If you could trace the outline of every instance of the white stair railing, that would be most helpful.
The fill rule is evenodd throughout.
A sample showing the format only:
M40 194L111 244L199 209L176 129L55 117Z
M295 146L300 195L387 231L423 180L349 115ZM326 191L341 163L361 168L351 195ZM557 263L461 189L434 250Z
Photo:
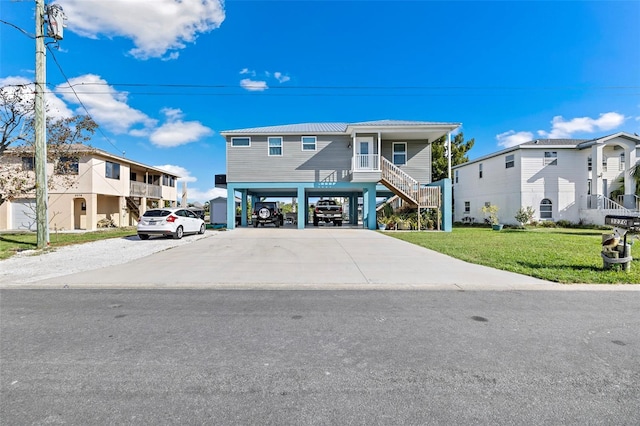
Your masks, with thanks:
M439 187L433 187L421 186L419 182L388 160L382 156L381 161L382 166L381 171L381 179L386 182L404 195L407 200L421 207L428 207L439 208L441 195Z

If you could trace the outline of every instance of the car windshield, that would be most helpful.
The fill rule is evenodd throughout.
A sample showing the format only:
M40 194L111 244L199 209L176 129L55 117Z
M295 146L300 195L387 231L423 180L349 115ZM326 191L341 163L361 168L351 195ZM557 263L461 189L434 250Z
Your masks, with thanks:
M171 212L167 210L149 210L145 212L143 216L146 217L163 217L168 216Z

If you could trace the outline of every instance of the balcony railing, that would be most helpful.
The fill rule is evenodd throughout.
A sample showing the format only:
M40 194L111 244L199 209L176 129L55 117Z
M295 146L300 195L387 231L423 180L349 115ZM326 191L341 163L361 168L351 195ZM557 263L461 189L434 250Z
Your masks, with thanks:
M157 198L162 198L162 190L161 186L157 185L152 185L141 182L132 181L130 184L130 196L138 197Z
M356 154L354 158L354 162L353 171L379 171L380 169L379 154Z

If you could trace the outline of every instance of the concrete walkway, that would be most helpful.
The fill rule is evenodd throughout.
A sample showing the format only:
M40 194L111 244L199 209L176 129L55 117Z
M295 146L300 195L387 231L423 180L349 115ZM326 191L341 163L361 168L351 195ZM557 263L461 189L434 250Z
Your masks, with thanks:
M123 264L39 281L33 284L38 287L103 288L174 288L303 289L406 289L503 290L556 290L576 288L464 262L370 230L321 227L309 229L242 228L224 232Z

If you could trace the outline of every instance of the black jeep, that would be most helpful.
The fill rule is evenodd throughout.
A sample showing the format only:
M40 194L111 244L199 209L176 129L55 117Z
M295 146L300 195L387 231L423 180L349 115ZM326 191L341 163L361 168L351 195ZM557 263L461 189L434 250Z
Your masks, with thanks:
M257 202L253 208L252 217L252 222L254 227L257 227L260 223L263 227L265 223L273 223L277 227L281 227L284 223L284 219L283 215L279 209L276 202Z

